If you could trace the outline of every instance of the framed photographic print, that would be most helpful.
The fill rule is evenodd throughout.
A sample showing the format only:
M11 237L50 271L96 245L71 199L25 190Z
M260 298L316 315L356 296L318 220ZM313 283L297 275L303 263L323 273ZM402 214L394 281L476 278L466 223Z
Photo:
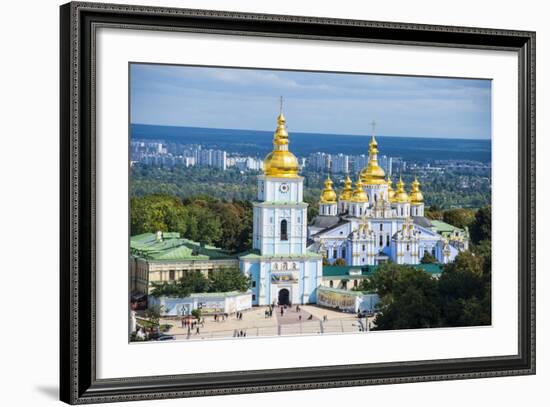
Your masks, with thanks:
M518 31L88 3L68 3L61 8L61 400L73 404L531 374L535 374L535 33Z

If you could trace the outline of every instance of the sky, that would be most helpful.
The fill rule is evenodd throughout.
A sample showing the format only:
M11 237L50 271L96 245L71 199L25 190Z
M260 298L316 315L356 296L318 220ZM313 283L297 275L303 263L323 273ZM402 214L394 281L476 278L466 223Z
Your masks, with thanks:
M132 64L130 82L131 123L145 124L257 130L274 130L280 107L280 97L283 96L283 109L289 131L355 135L371 134L371 122L376 121L376 134L384 136L491 139L491 80L315 72L181 66L169 65Z

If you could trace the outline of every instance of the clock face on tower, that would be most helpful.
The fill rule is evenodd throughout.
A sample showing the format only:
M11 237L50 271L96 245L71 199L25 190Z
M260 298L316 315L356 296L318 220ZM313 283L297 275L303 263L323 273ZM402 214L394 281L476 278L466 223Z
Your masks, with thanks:
M284 193L288 192L289 188L289 185L285 183L284 183L282 184L281 184L279 188L282 193Z

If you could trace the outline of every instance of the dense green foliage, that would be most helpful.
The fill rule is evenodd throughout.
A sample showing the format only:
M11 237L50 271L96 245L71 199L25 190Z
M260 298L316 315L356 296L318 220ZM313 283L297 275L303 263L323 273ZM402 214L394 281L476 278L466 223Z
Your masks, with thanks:
M250 285L249 278L241 273L239 269L225 269L213 272L210 272L207 277L200 271L189 272L182 278L176 282L172 283L168 282L157 283L153 283L153 288L151 295L158 297L161 296L166 296L183 298L188 296L193 293L216 293L234 291L247 291Z
M405 265L390 264L380 265L370 279L363 282L359 289L377 292L380 297L377 315L374 322L378 330L489 325L491 321L491 304L490 271L485 269L486 259L481 255L467 251L459 254L454 262L445 266L441 275L438 279L419 269Z
M475 220L472 224L471 231L471 239L474 244L479 244L485 240L491 241L491 221L492 223L491 214L491 206L485 206L476 212L475 216Z
M420 261L423 264L433 264L437 263L437 259L428 251L425 251L423 256Z
M491 323L491 244L490 240L491 210L489 206L478 210L469 224L472 231L476 236L471 245L471 250L459 253L452 263L445 265L439 279L433 278L422 270L409 266L390 263L379 266L371 278L362 282L358 289L377 292L380 297L379 311L375 320L376 329L401 329L416 328L487 325ZM431 258L424 256L422 263L431 262ZM457 219L462 222L462 218Z
M443 212L443 221L459 228L463 228L468 227L473 223L475 215L475 211L471 209L461 208L453 208L455 209L450 209Z
M241 252L249 249L251 244L252 224L252 205L248 202L237 201L229 202L216 199L197 197L184 200L174 197L163 195L150 195L131 198L131 235L157 231L170 232L179 232L182 237L195 241L208 243L235 252Z
M257 171L241 172L235 168L228 168L225 172L219 169L202 167L153 167L139 164L132 167L131 172L131 196L142 196L154 194L165 194L185 199L199 195L208 196L229 201L236 200L243 201L255 199L257 192ZM426 203L444 209L460 207L478 208L490 203L491 190L490 179L480 175L464 175L448 171L444 174L426 174L421 177L422 189ZM323 182L326 177L325 173L313 171L306 168L300 172L304 179L304 200L310 204L308 216L312 217L317 209L318 200L323 187ZM344 174L333 174L334 186L338 192L343 188ZM402 174L408 190L413 179L413 174Z

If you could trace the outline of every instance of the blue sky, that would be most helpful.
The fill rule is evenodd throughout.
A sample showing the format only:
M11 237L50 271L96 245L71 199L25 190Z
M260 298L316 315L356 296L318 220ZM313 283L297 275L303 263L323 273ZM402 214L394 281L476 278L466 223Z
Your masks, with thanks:
M279 109L279 97L284 96L284 110L289 131L359 135L370 134L370 122L377 121L377 134L387 136L487 139L491 138L491 82L487 80L438 78L266 70L131 64L131 123L260 130L273 130Z

